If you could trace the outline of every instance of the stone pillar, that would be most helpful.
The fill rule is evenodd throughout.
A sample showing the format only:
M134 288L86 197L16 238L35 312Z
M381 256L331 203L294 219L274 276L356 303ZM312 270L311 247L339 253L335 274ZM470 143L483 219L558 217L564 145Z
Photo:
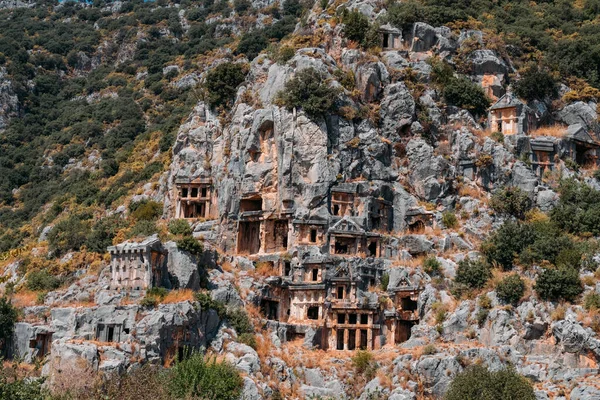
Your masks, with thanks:
M355 348L356 350L360 349L361 341L361 337L362 333L360 332L363 330L359 329L356 329L355 332Z
M349 334L348 329L344 329L344 350L348 350L348 344Z
M369 350L373 350L373 330L372 328L368 328L367 331L367 349Z

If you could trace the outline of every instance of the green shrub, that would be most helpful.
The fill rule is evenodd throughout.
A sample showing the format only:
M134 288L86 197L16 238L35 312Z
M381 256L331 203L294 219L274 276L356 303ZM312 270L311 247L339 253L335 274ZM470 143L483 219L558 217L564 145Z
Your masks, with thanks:
M257 346L256 336L254 334L250 333L243 333L238 336L238 342L245 344L256 350Z
M209 400L237 400L241 395L243 384L243 380L240 374L234 366L227 362L217 362L215 358L206 357L201 354L193 354L190 358L177 363L170 372L169 389L173 397L178 399L197 398Z
M28 274L26 284L27 289L34 291L49 291L57 289L61 285L61 280L45 270L40 270L38 271L33 271Z
M244 34L241 39L236 50L236 54L244 54L251 61L259 55L259 53L267 47L269 43L263 31L258 30L260 31L256 31Z
M437 349L433 344L429 344L425 346L424 346L422 350L422 355L432 355L437 353Z
M515 259L524 249L535 241L535 233L531 225L509 222L505 222L502 226L493 233L483 244L481 249L488 262L492 264L497 264L505 270L512 270Z
M190 236L192 233L192 229L187 221L183 219L174 219L169 222L168 227L170 233L174 235Z
M57 255L61 255L69 251L78 251L85 243L89 234L89 228L86 222L84 222L82 216L74 215L57 223L50 231L48 235L49 250Z
M542 300L557 301L563 299L568 301L572 301L584 291L579 276L578 269L563 267L561 268L544 268L537 279L534 288Z
M383 291L386 291L388 287L390 279L389 275L388 273L384 273L381 277L381 279L380 286Z
M444 397L445 400L489 399L520 400L536 400L533 388L530 382L510 368L492 372L480 365L473 365L457 375L451 383Z
M518 187L507 187L495 192L490 200L489 207L497 213L514 217L520 219L524 219L525 215L525 212L531 209L532 203L528 195Z
M42 388L43 379L38 380L34 379L32 380L25 378L18 378L16 372L10 374L3 370L0 374L0 399L11 400L46 400L52 398L46 390Z
M600 294L599 294L595 292L591 292L587 294L586 294L584 298L584 306L586 310L596 310L600 309Z
M249 317L245 310L242 308L235 308L233 309L228 309L226 313L226 317L228 321L232 328L234 328L237 334L240 335L247 333L253 333L254 329Z
M155 221L151 220L141 220L136 222L129 233L128 238L134 238L145 237L150 236L158 232L158 229Z
M296 52L295 49L289 46L284 46L280 47L277 53L276 60L278 63L283 65L293 58Z
M5 297L0 297L0 346L4 347L5 342L12 338L15 323L16 323L18 314L16 309L11 303L9 299ZM2 393L1 389L0 393Z
M490 298L487 294L483 294L485 295L481 295L478 299L478 306L484 309L491 309L492 307L492 302Z
M378 35L373 34L377 32L371 25L368 18L360 12L356 10L349 11L344 9L342 20L344 24L343 32L345 37L360 44L365 49L376 46L378 42Z
M232 104L238 87L244 82L246 75L245 67L240 64L228 63L223 63L211 70L206 74L206 78L204 86L207 91L207 98L208 104L212 107L228 107Z
M504 143L504 136L502 132L493 132L490 136L493 140L499 143Z
M454 212L448 211L447 211L442 214L442 222L445 227L449 229L457 228L458 224L458 220Z
M221 302L213 300L211 296L208 292L196 292L195 295L195 300L199 303L201 310L206 311L212 309L216 311L222 319L226 316L226 309L225 305Z
M131 215L135 220L139 221L143 220L148 221L156 220L158 218L162 215L163 208L163 204L155 201L151 200L144 199L139 201L130 203L129 208Z
M479 326L482 327L485 322L486 321L489 314L489 309L484 308L480 308L477 313L476 315L476 319Z
M558 88L557 83L553 76L546 70L540 70L536 67L527 69L522 75L521 78L514 83L513 88L515 94L520 97L528 101L537 100L535 99L544 100L547 98L552 98L558 96Z
M165 298L167 296L169 292L166 288L160 287L152 287L146 291L146 296L148 296L155 297L161 300Z
M124 227L124 221L119 215L114 215L98 220L93 226L91 231L86 240L85 245L88 250L98 253L104 254L107 247L112 245L112 241L118 231Z
M496 287L496 292L500 300L506 304L517 304L524 294L525 290L525 283L523 279L517 274L512 274L505 277L500 281Z
M367 350L358 350L352 358L352 364L354 368L358 374L363 374L367 380L371 380L375 373L378 365L374 362L374 358L372 353Z
M178 249L185 251L193 255L197 256L201 255L203 251L203 247L198 240L191 236L186 236L176 242Z
M490 104L490 101L485 94L482 88L468 79L463 77L459 78L454 78L449 81L444 88L443 93L444 97L448 103L457 107L465 109L477 116L485 114Z
M150 308L154 308L158 305L159 301L158 297L153 296L149 296L147 295L139 301L141 302L139 303L141 307Z
M559 192L560 196L558 204L550 213L551 220L557 224L560 228L572 233L577 234L590 233L595 236L600 235L600 191L595 190L584 183L580 183L573 179L567 179L560 182Z
M455 279L456 283L463 285L470 289L475 289L482 288L492 276L489 265L484 261L480 259L474 260L467 258L458 263Z
M431 256L426 259L425 260L423 264L423 268L426 273L431 276L439 276L441 271L441 264L437 259L436 257L432 256Z
M306 68L297 72L293 78L286 82L284 90L278 93L277 98L278 103L290 109L297 107L301 107L310 117L321 117L328 113L333 111L339 90L332 87L322 74L313 68Z

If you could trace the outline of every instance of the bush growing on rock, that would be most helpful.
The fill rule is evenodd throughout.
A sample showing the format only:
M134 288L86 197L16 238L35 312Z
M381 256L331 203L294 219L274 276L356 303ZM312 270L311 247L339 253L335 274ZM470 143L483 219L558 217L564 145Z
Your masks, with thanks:
M85 243L89 234L89 228L83 216L73 215L66 219L62 220L56 224L48 234L48 242L50 251L59 255L61 255L69 251L78 251Z
M457 375L451 383L447 392L444 398L446 400L481 400L485 399L522 400L536 400L533 387L529 381L514 370L509 368L493 372L480 365L473 365Z
M478 289L483 287L492 276L489 265L485 261L480 259L474 260L468 258L459 262L456 273L455 282L456 283L470 289Z
M531 199L529 197L526 193L517 187L507 187L495 192L490 200L489 206L498 214L512 216L519 219L524 219L526 211L530 209L532 205Z
M221 302L213 300L211 296L208 292L197 292L194 297L197 302L199 303L201 310L206 311L212 309L216 311L221 318L225 317L226 311L225 305Z
M197 398L212 400L237 400L241 395L243 384L243 380L240 374L234 366L227 362L217 362L215 358L196 353L186 360L179 362L175 365L170 373L169 380L169 389L174 398L180 399Z
M339 90L330 86L329 82L320 72L313 68L306 68L296 73L293 78L286 82L284 90L277 94L277 102L289 109L296 107L301 107L310 117L321 117L334 110L335 102L339 94Z
M238 335L241 335L247 333L254 333L254 328L246 311L242 308L235 308L233 309L228 309L226 313L226 317L229 323L235 330Z
M364 49L376 46L378 41L378 35L375 29L371 25L368 18L360 12L356 10L349 11L345 9L342 17L342 21L344 24L344 30L343 30L345 37L360 44Z
M196 239L192 236L186 236L176 242L178 249L185 251L193 255L200 256L203 251L203 247L201 243Z
M455 214L456 213L450 212L452 211L447 211L442 214L442 222L445 227L449 229L457 228L458 224L458 220Z
M551 220L555 222L559 227L571 233L578 234L589 233L596 236L600 235L600 191L595 190L584 183L579 183L573 179L561 180L559 191L560 199L557 205L550 213Z
M219 65L207 73L204 86L207 92L207 102L212 107L226 107L230 106L234 99L238 86L245 80L246 74L245 68L240 64L228 63L224 63Z
M546 98L552 98L558 96L558 90L556 81L552 75L546 70L541 70L536 67L532 67L527 69L522 75L520 79L514 83L514 91L516 95L528 101L537 100L535 99L543 100Z
M578 270L574 268L562 267L558 268L550 267L545 267L537 279L534 288L541 299L551 301L557 301L563 299L568 301L572 301L584 291L579 276Z
M130 203L129 208L130 214L135 220L140 221L149 221L157 219L162 213L163 207L162 203L151 200L144 199L139 201Z
M423 264L423 268L426 273L431 276L436 276L440 275L441 265L441 264L437 259L436 257L432 256L431 256L426 259L425 260Z
M388 289L390 278L388 273L384 273L381 278L380 286L383 291L384 289L384 291Z
M596 310L600 309L600 294L599 294L595 292L589 292L584 298L584 306L586 310Z
M372 379L377 369L377 364L373 361L374 357L372 353L367 350L358 350L352 358L352 364L355 369L357 373L364 375L367 381Z
M453 78L445 85L443 92L444 97L448 103L460 108L466 109L476 115L484 115L491 102L480 87L465 77Z
M27 280L26 285L27 289L34 291L49 291L57 289L61 285L61 280L45 270L41 270L39 271L34 271L30 272L27 276Z
M169 222L168 227L170 233L174 235L180 235L187 236L192 234L192 230L189 224L186 220L182 219L174 219Z
M517 304L524 294L525 290L525 282L518 274L512 274L505 277L500 281L496 287L496 292L500 300L507 304Z

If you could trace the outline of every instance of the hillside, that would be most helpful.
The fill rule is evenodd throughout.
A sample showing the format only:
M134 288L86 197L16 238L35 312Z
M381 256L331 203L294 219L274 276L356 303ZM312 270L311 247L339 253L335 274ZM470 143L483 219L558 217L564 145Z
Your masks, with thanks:
M0 394L8 399L121 398L301 399L437 399L492 398L585 400L600 398L597 363L600 356L600 242L600 132L597 103L600 96L599 5L593 0L529 2L509 1L299 1L204 0L200 2L0 2L0 293L0 345L7 359L0 374Z

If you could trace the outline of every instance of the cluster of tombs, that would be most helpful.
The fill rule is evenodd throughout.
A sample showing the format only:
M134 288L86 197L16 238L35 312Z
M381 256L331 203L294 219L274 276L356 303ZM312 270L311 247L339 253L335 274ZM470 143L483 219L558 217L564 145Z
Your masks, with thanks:
M213 310L204 311L187 302L174 304L163 304L157 309L148 309L134 304L120 306L108 305L91 307L63 308L34 307L25 310L25 320L16 323L13 339L9 344L8 354L13 357L19 357L28 362L52 355L57 346L95 346L105 350L98 350L97 356L102 367L102 360L106 361L107 367L118 361L108 359L111 353L121 362L130 359L137 359L159 363L165 360L182 359L190 349L196 349L207 346L217 333L220 321L217 313ZM100 353L104 353L104 357L100 357Z
M384 260L320 256L310 252L301 257L302 261L281 261L278 275L268 278L261 297L260 308L272 328L276 329L281 339L290 340L303 336L306 341L306 333L310 329L314 332L310 344L322 349L337 350L376 349L386 344L397 344L410 338L411 327L418 322L419 316L417 307L420 290L420 275L411 276L406 269L388 270ZM390 283L384 292L375 289L379 287L384 274L390 276Z
M588 131L582 124L573 124L564 127L563 135L559 137L538 135L530 135L546 124L541 113L532 108L513 94L509 92L502 96L490 107L488 115L488 131L500 133L512 142L520 158L526 160L538 177L542 177L547 172L554 170L556 164L562 159L571 159L581 166L586 167L596 167L600 160L600 143L596 138L596 133ZM473 179L477 169L475 161L470 159L459 160L459 169L464 176Z

